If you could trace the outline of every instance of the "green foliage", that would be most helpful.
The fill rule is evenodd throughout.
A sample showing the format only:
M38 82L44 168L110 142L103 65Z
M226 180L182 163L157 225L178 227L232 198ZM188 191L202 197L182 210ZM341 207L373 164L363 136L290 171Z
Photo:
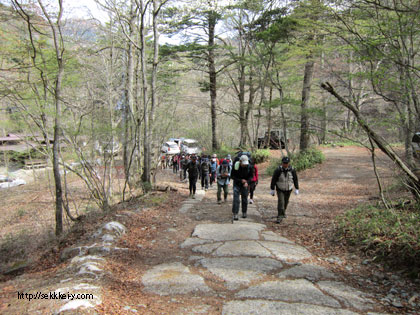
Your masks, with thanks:
M290 164L294 167L297 172L314 167L317 163L318 164L322 163L325 159L324 153L317 149L313 148L308 150L300 152L296 154L291 154L290 158L291 162ZM266 171L268 175L273 175L275 170L281 163L281 159L273 159L270 164Z
M24 209L19 209L17 213L18 218L19 217L23 217L26 213L26 210Z
M420 213L418 209L413 211L407 210L382 209L372 206L361 206L347 212L339 218L339 232L342 238L347 240L351 244L361 246L362 249L381 259L390 258L395 262L409 265L413 264L420 269Z
M203 92L209 92L210 90L210 83L207 81L199 81L198 84L200 88L200 91Z
M252 153L252 159L254 163L259 164L264 162L268 160L270 155L270 150L268 149L259 149L253 152Z
M331 143L329 143L325 146L331 147L340 146L338 147L353 146L363 146L360 143L349 140L342 140L338 141L335 141Z
M10 160L16 162L20 163L24 163L25 160L29 160L30 158L35 159L41 159L45 158L45 155L42 153L36 150L31 150L30 152L28 151L23 152L11 151L8 154Z
M286 16L287 12L287 8L279 8L277 9L271 10L263 12L260 18L259 18L249 26L252 34L259 40L272 43L286 40L290 36L290 32L294 29L296 25L296 21L290 17Z
M153 188L152 184L149 182L142 182L142 185L143 191L147 193L148 192L152 190Z

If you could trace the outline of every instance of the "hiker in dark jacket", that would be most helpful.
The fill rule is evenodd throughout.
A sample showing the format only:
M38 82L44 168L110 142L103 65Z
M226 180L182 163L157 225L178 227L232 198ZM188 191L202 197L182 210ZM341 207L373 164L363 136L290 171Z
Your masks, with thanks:
M253 167L249 163L248 156L242 155L238 161L234 165L231 174L231 178L233 181L233 203L232 207L233 217L234 220L238 220L238 216L240 201L239 196L241 196L242 208L242 218L247 218L247 211L248 199L247 201L248 193L248 187L253 177Z
M186 166L186 170L188 171L189 183L190 198L195 199L196 188L196 184L199 174L199 165L197 161L197 157L194 155L190 157L192 158L191 159Z
M217 168L216 177L217 175L217 200L218 204L221 204L222 200L221 193L223 188L224 196L224 202L228 201L227 200L229 183L231 168L228 161L227 160L223 160L223 161Z
M299 193L299 189L298 178L295 169L290 166L290 160L287 156L282 159L282 164L276 169L272 177L270 188L271 190L271 195L274 196L275 194L275 188L277 192L278 202L277 210L278 209L277 223L280 223L282 219L286 217L285 213L288 205L290 196L294 185L295 189L295 194L298 195Z
M207 190L209 187L209 183L210 167L210 163L207 157L205 156L206 157L202 157L201 164L200 163L201 175L201 188Z

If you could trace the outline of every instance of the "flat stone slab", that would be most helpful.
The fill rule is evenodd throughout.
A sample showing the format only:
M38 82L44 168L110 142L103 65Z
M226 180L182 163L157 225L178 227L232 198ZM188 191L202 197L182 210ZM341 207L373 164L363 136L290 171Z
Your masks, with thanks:
M256 241L229 241L224 244L217 249L212 255L219 256L243 256L264 257L272 257L272 255L269 251Z
M183 315L187 314L191 315L198 314L209 314L209 313L211 306L207 305L200 305L196 306L182 307L172 312L171 313L171 314L178 315Z
M242 257L238 258L219 258L201 259L198 263L209 270L210 272L224 280L228 289L233 290L237 289L242 285L247 285L252 281L265 277L267 272L269 272L280 269L284 266L279 261L268 258L252 258Z
M112 221L105 224L94 234L93 233L93 237L100 237L103 235L108 234L116 237L120 237L122 235L126 233L126 227L122 224L118 222L114 221Z
M322 281L318 283L320 289L335 297L340 301L347 307L352 307L359 310L364 311L372 309L373 304L374 302L366 297L366 294L360 291L341 282L331 281Z
M338 275L336 275L327 269L321 266L313 265L309 265L303 264L305 265L296 266L284 271L280 272L277 276L280 278L304 278L311 281L318 281L322 279L336 279Z
M280 236L275 233L271 231L265 231L261 234L264 241L273 241L278 242L291 244L295 244L294 242L284 237Z
M165 264L159 265L146 272L142 279L146 291L162 295L186 294L194 292L211 292L212 290L205 284L204 280L201 276L191 273L189 268L180 263L172 263L170 264Z
M282 302L259 300L248 300L244 301L230 301L223 306L222 315L244 315L267 314L296 315L349 315L358 314L347 310L335 309L320 306L297 303L290 304Z
M179 210L180 213L187 213L193 206L193 204L185 203L187 204L183 204Z
M201 245L214 242L212 240L208 240L192 237L191 238L187 238L180 246L182 248L190 247L192 246Z
M250 207L248 206L247 214L252 216L256 216L260 217L261 216L259 212L257 211L256 207Z
M297 280L271 281L252 286L247 289L241 291L236 294L236 298L255 298L271 300L276 300L290 302L299 302L301 303L318 305L330 307L340 308L340 305L338 301L330 297L325 295L309 281L302 279Z
M242 222L244 221L233 224L203 224L197 225L192 235L193 236L204 239L208 239L216 241L246 240L259 240L259 232L267 226L261 224L249 222Z
M193 247L192 251L194 252L206 254L210 254L212 253L221 246L222 246L222 244L221 242L217 242L217 243L206 244Z
M260 243L263 247L272 252L275 257L281 260L288 261L298 261L313 257L312 256L311 253L305 248L301 246L292 244L276 242L268 241L262 241L258 243Z

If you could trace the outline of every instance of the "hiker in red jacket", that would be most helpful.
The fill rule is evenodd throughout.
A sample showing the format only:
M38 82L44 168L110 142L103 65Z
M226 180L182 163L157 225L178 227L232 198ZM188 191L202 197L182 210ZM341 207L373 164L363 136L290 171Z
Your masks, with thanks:
M249 192L250 196L249 203L252 204L255 202L253 200L254 192L258 183L258 169L256 163L254 162L253 166L254 168L253 173L254 175L249 185Z

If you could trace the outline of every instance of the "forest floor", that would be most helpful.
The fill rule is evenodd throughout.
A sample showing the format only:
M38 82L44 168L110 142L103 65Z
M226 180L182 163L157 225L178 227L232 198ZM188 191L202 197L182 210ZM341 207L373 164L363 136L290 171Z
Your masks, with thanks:
M124 222L127 232L117 242L116 246L127 248L126 252L106 256L105 275L101 281L101 303L94 308L96 312L107 314L115 313L122 314L239 314L254 311L261 313L282 313L343 314L375 312L379 313L418 314L420 310L420 281L405 278L403 273L388 268L364 255L356 248L347 247L336 235L336 217L357 205L377 200L377 187L369 154L366 149L355 147L322 148L327 158L323 164L299 174L300 196L292 195L286 218L279 224L275 224L276 198L269 196L270 177L264 174L265 164L259 165L260 178L253 204L249 206L249 217L231 224L231 189L227 203L217 205L215 187L202 194L197 200L188 200L188 183L182 181L170 170L162 170L158 175L159 184L178 188L177 192L156 193L145 202L133 200L128 204L121 204L113 215L105 216L96 222L97 226L128 211L139 209ZM46 278L54 278L68 263L59 263L57 251L45 258L47 270L36 268L21 276L6 279L0 285L0 313L52 312L53 304L48 305L18 300L16 292L38 292ZM394 178L392 166L383 156L378 163L384 182L391 184ZM290 297L284 288L297 294ZM88 309L79 313L93 313ZM95 231L92 226L85 230Z

